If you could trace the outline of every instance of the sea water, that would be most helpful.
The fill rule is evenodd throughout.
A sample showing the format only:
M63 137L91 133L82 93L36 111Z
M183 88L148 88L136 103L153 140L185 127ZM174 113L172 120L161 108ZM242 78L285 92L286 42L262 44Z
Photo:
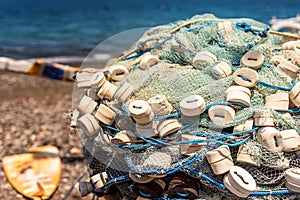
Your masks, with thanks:
M181 19L186 19L196 14L211 13L220 18L232 18L249 17L267 23L274 16L281 18L293 17L300 12L300 4L298 0L253 0L249 1L233 0L145 0L35 0L1 0L0 5L0 56L5 56L17 58L25 58L54 57L59 60L60 58L73 60L80 59L88 54L93 48L104 40L118 33L135 28L147 27L151 27L175 21ZM126 40L121 37L110 41L110 46L105 50L108 52L114 48L123 44Z

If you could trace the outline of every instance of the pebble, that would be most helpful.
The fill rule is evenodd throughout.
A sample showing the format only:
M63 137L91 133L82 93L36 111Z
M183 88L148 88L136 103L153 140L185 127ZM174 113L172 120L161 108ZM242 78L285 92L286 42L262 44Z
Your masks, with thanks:
M77 155L81 154L81 150L79 148L75 147L74 147L70 149L70 154L73 155Z

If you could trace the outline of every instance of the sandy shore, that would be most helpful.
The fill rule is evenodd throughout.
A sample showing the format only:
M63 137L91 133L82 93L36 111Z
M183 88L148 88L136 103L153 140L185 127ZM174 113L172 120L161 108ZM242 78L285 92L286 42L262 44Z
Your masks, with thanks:
M86 168L85 161L81 152L81 142L76 133L70 136L69 121L67 114L71 109L72 99L72 90L73 82L56 81L44 78L9 72L0 71L0 111L1 115L0 122L0 155L1 159L0 166L0 199L26 199L16 192L8 182L4 174L2 167L2 157L8 155L25 152L28 147L44 145L53 145L59 148L63 164L63 171L59 187L51 199L62 199L73 184ZM67 199L81 199L78 191L75 188Z

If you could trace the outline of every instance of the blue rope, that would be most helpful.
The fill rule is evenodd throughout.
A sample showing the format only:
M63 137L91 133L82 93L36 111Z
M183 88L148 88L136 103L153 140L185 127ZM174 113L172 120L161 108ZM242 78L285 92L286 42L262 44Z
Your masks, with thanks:
M148 148L152 146L150 143L146 143L148 144L133 144L126 146L121 146L121 148L133 150L138 149L144 149Z
M132 68L132 70L134 70L140 67L137 65L133 65Z
M213 23L209 23L203 24L197 27L193 27L186 30L180 32L180 33L189 32L196 30L199 30L205 27L206 27L218 24L218 22L211 22Z
M180 117L180 114L178 113L171 113L173 114L169 114L165 116L155 117L151 120L155 121L158 121L170 118L175 117Z
M116 135L114 134L113 134L107 131L104 131L105 134L110 136L113 137Z
M295 80L292 79L291 83L291 87L287 88L282 87L280 86L276 86L262 81L258 81L258 85L272 89L277 90L288 91L292 90L292 89L296 84ZM232 71L235 71L239 68L231 67ZM246 80L250 80L245 77L241 77L242 79L248 81Z
M117 129L117 128L106 125L101 125L99 126L104 127L117 132L121 132L123 130Z
M295 85L296 83L293 79L292 81L292 86L288 88L286 88L279 86L275 86L271 84L263 82L264 81L258 81L258 85L259 85L270 88L271 89L278 90L287 91L291 91Z
M221 143L221 142L217 140L222 139L228 139L233 136L242 135L246 133L251 133L249 132L255 131L259 129L259 127L253 127L255 128L239 132L235 132L230 134L225 135L216 133L211 133L207 134L199 132L193 131L191 133L197 136L212 136L217 137L213 139L214 142ZM248 140L250 138L246 138L246 139L239 141L242 143ZM202 141L206 141L208 140L204 140ZM200 141L199 139L197 142ZM225 144L228 145L228 143ZM236 142L235 144L237 144Z
M193 131L191 133L197 136L204 136L202 135L209 136L214 136L217 138L211 139L198 140L188 141L178 141L171 144L172 143L165 142L159 139L158 139L151 137L144 137L139 135L141 134L136 133L137 137L141 139L148 144L141 144L123 145L117 144L118 147L128 149L147 148L150 146L163 146L182 145L187 144L191 145L195 145L204 143L209 144L224 144L230 146L237 146L243 144L252 137L251 136L251 135L237 142L231 143L220 141L222 139L229 139L233 136L240 135L254 131L258 129L258 127L254 127L253 129L233 133L225 135L221 134L213 133L208 134L210 135L206 135L203 133ZM180 129L179 131L175 133L175 136L181 133ZM189 126L185 126L183 130L187 128L187 129L191 127Z
M122 176L120 176L116 178L114 178L110 180L106 183L104 188L102 189L97 189L99 190L95 189L94 192L97 193L102 193L106 191L110 188L116 184L126 182L131 180L128 174Z
M214 139L227 139L233 136L240 135L242 135L246 133L251 133L249 132L255 131L259 129L259 127L254 127L254 128L247 130L239 132L235 132L230 134L222 135Z
M151 38L145 41L140 44L141 47L145 47L144 46L147 42L156 40L156 38Z
M243 108L244 108L248 107L244 104L239 102L228 102L224 101L226 102L215 102L207 105L205 109L206 111L212 107L212 106L219 105L237 105Z
M168 146L172 145L172 144L159 140L151 137L147 137L147 138L140 136L138 136L139 138L148 143L152 145L161 145ZM155 142L150 141L152 140Z
M171 144L160 140L153 138L149 138L152 140L162 145L169 146L173 145Z
M105 145L106 146L110 146L110 144L106 143L103 138L101 134L100 133L99 131L98 136L100 139L101 143ZM109 135L111 134L106 131L104 131L105 134Z
M103 71L104 76L107 77L109 73L110 72L105 71L104 73Z
M181 197L188 197L190 195L186 193L176 192L177 195Z
M197 171L192 168L188 166L186 166L185 169L186 169L192 173L193 174L197 176L199 176L209 181L219 187L223 189L225 189L225 186L221 183L217 181L202 173Z
M250 194L252 196L264 196L275 195L279 195L290 194L295 193L290 191L291 190L284 189L286 190L282 190L268 191L255 191Z
M205 136L213 137L217 137L223 135L219 133L207 133L203 132L191 131L190 133L196 136L204 137L202 136L207 137Z
M184 141L179 141L174 143L174 145L181 145L179 144L183 145L185 144L194 145L204 143L210 143L208 144L212 143L216 143L217 141L214 139L202 139L204 140L200 140Z
M300 112L300 108L292 108L294 109L289 109L288 112L293 113L299 113Z
M255 35L258 35L262 37L267 37L267 32L268 32L270 28L267 24L263 30L257 30L252 28L250 24L248 24L245 22L236 22L235 26L233 27L240 30L243 30L245 32L250 32Z
M159 145L159 143L153 142L147 139L146 138L139 135L138 136L139 138L148 143L152 145Z
M190 50L178 39L176 35L175 34L175 39L176 41L182 49L183 49L192 57L196 56L195 55L195 53Z
M295 193L289 190L285 189L285 190L266 191L255 191L250 194L252 196L261 196L278 195L282 195ZM225 188L224 184L221 183L200 172L197 171L188 166L186 166L185 169L186 169L192 173L192 174L197 175L209 181L219 187L223 189L225 189Z
M123 111L128 114L130 114L130 111L126 109L125 105L127 104L124 102L123 102L121 106L122 111Z
M227 45L223 43L219 40L217 40L217 44L218 42L219 47L226 47Z
M153 195L146 193L142 192L144 191L139 190L140 195L144 196L145 197L151 197Z
M146 50L135 54L135 55L124 58L121 60L124 61L129 60L140 56L148 52L152 51L152 50L157 48L162 45L166 42L172 38L172 36L170 36L164 39L160 42L147 49Z
M215 22L212 22L214 23L207 23L202 25L198 27L189 28L189 29L179 32L178 34L182 34L186 32L190 32L195 30L199 30L205 27L211 26L219 23ZM176 35L175 34L175 39L176 41L182 49L183 49L192 57L196 56L194 55L196 54L189 49L178 39Z
M114 178L108 181L103 189L94 190L95 193L102 193L106 191L110 188L116 184L117 184L129 181L131 180L128 174L121 176ZM266 191L255 191L250 194L252 196L260 196L279 195L291 194L295 193L291 191L286 189L282 189L284 190ZM225 189L225 185L219 182L200 172L199 172L188 166L183 167L193 174L197 176L199 176L209 181L219 187L223 189ZM146 196L149 194L141 193L142 195ZM187 195L189 194L185 194L183 195ZM167 199L169 198L167 197L166 197Z
M174 145L186 144L193 145L204 143L209 144L214 144L216 143L222 145L226 145L232 147L238 146L247 142L251 137L251 135L247 136L246 138L234 143L229 143L225 142L215 139L196 140L190 141L183 141L175 142Z

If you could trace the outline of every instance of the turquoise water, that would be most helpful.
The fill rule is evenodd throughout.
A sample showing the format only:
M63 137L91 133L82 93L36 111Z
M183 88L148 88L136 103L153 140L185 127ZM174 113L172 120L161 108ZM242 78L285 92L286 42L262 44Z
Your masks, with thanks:
M6 56L18 58L52 57L55 56L84 56L95 46L107 38L120 32L134 28L154 26L171 22L180 19L186 19L196 14L208 13L212 13L219 17L250 17L266 23L274 16L281 18L293 17L300 12L300 1L292 0L273 1L269 0L264 1L260 0L244 1L237 0L231 1L211 0L207 1L201 0L138 0L134 1L118 0L48 0L2 0L0 6L0 56ZM118 45L118 42L111 46Z

